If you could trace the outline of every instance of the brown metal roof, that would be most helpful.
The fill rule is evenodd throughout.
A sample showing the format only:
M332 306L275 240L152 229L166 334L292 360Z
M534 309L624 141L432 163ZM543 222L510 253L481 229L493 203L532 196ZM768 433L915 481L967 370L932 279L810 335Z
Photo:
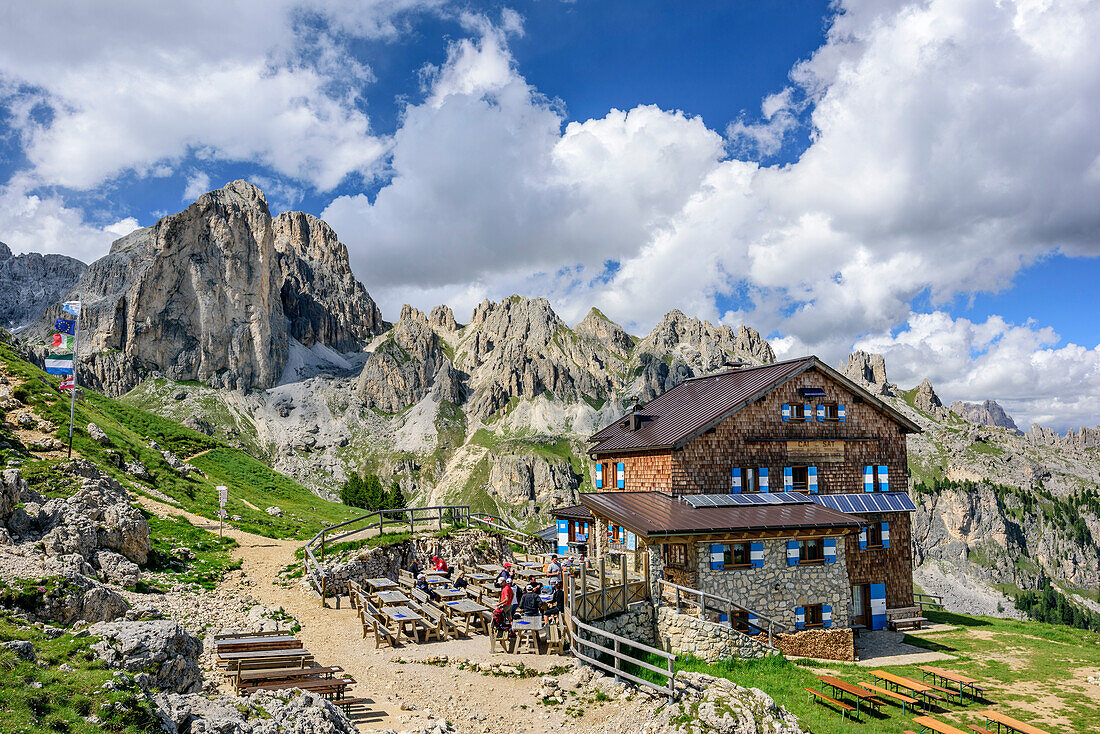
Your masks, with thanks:
M595 514L646 538L665 536L744 531L834 528L845 530L860 527L860 522L852 516L811 502L792 504L762 505L694 508L674 497L660 492L645 491L641 492L606 492L581 494L581 503Z
M591 512L587 508L582 505L573 505L552 510L551 514L557 518L578 519L589 520L593 519Z
M639 409L638 414L648 417L637 430L631 431L626 426L626 419L620 419L591 436L589 440L597 443L588 452L592 454L604 454L677 447L760 397L778 385L811 368L818 369L863 397L865 402L885 412L911 432L920 432L920 428L909 419L813 356L755 367L744 368L686 380L660 395Z

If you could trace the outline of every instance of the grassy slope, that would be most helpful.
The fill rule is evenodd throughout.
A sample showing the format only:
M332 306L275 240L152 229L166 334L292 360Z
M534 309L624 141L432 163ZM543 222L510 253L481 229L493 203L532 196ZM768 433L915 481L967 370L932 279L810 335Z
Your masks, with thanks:
M324 501L294 481L274 471L245 452L159 416L86 389L84 400L78 404L73 449L136 491L151 488L174 498L188 511L213 519L217 512L217 496L214 487L222 483L229 487L228 513L242 516L235 525L246 531L273 537L308 538L325 523L339 522L362 513L343 505ZM57 438L67 440L69 401L51 386L58 381L22 359L6 344L0 343L0 357L11 374L26 381L22 389L36 414L58 425ZM207 477L183 477L169 467L160 453L148 447L150 439L184 459L202 453L193 462ZM117 450L126 462L141 461L155 478L150 487L111 465L106 452ZM89 437L85 427L93 421L110 436L113 446L103 447ZM273 504L283 509L284 517L275 519L264 511ZM29 460L28 470L37 462Z
M947 704L946 711L932 714L965 730L968 724L985 725L978 711L992 709L1043 728L1053 734L1076 734L1087 731L1100 731L1100 702L1087 691L1084 676L1100 674L1100 635L1048 624L929 612L930 619L960 626L955 631L906 637L908 643L954 655L957 659L930 664L980 679L987 688L988 703ZM862 716L862 723L842 722L837 710L809 701L804 687L822 689L817 675L831 675L852 682L874 682L867 669L846 664L774 659L755 661L730 661L711 665L691 658L678 662L678 669L696 671L727 678L743 686L760 688L798 717L804 729L819 734L845 734L854 730L870 734L895 734L905 729L917 730L912 713L903 714L900 707L887 703L881 715ZM912 665L882 666L885 671L921 680L921 671ZM1030 704L1041 708L1042 714L1030 709Z

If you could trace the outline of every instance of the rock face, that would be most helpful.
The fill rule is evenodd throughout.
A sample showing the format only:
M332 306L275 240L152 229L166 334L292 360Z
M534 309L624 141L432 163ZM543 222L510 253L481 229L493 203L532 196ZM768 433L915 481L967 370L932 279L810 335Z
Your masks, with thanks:
M914 407L920 410L940 418L946 417L946 411L944 410L943 403L935 392L930 381L926 378L921 382L913 396Z
M76 283L87 267L83 262L63 255L31 253L14 255L6 244L0 241L0 328L16 331L33 323L47 307L58 302Z
M173 693L157 694L154 699L165 732L175 734L357 734L358 730L332 703L317 695L307 692L289 690L272 692L263 691L241 697L224 696L212 699L197 694L181 695Z
M691 721L692 731L721 732L728 734L802 734L797 718L785 709L777 705L773 699L759 689L742 687L725 678L718 678L699 673L686 672L677 674L677 684L685 686L681 699L662 708L655 716L649 730L662 733L682 730L682 721Z
M32 607L25 610L33 618L67 626L79 621L94 622L117 619L127 612L129 605L122 596L83 574L70 570L65 575L57 577L43 587L43 593L36 598Z
M263 192L244 180L202 195L193 205L116 241L108 255L89 266L71 292L83 296L87 339L81 347L82 380L113 395L123 393L151 374L162 374L176 380L197 380L214 386L242 389L274 386L284 372L291 337L308 347L322 343L338 351L358 350L383 329L380 311L351 272L346 251L327 224L305 213L289 212L272 221ZM58 313L56 305L44 314L40 330L48 331Z
M203 644L177 623L169 620L141 621L101 622L88 629L91 634L101 639L90 647L109 667L134 673L143 672L150 676L151 685L162 690L180 693L196 693L201 691L202 679L199 658Z
M359 351L383 330L382 314L363 286L352 274L347 249L327 223L309 214L301 212L284 212L274 219L274 246L281 276L280 298L291 336L308 348L319 342L342 352Z
M868 388L872 393L886 395L897 395L897 386L887 380L885 360L882 354L873 354L862 351L856 351L849 355L848 362L842 373L846 376Z
M1049 446L1076 449L1080 451L1091 449L1100 448L1100 426L1092 428L1083 427L1075 431L1071 430L1064 436L1059 435L1056 431L1034 423L1024 436L1029 443L1041 446Z
M457 397L461 390L456 373L444 354L440 339L421 310L404 305L400 318L385 340L368 358L358 379L357 390L365 405L387 412L397 412L418 401L430 391L437 376L446 383L441 389L441 393Z
M987 400L982 403L969 403L958 401L952 403L950 410L969 422L980 425L1006 428L1014 432L1020 432L1012 419L996 401Z
M523 515L532 515L550 508L572 505L579 501L577 492L581 477L575 474L569 462L563 459L549 459L535 455L506 455L495 458L491 468L488 483L489 492L511 508L520 510Z

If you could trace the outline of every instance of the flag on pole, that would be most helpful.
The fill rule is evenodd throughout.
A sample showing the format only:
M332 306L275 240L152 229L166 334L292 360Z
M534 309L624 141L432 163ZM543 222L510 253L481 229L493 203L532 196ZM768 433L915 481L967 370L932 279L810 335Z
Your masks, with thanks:
M74 337L62 334L54 334L52 338L52 348L57 349L73 350L75 339Z
M71 375L62 379L59 385L59 390L72 390L75 386L74 377Z
M75 336L76 332L76 324L75 320L60 319L56 319L55 328L59 333Z
M81 301L74 301L72 302L63 302L62 307L64 311L75 317L80 315L81 307Z
M73 355L69 353L67 354L56 354L47 356L45 360L45 366L47 374L60 375L73 375Z

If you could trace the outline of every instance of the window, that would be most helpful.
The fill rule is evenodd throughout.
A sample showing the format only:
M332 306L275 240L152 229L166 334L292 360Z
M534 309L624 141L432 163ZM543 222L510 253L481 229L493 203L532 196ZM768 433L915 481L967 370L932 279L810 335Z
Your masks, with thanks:
M837 403L826 403L822 405L824 412L824 422L837 422L839 419L839 409Z
M736 543L711 546L711 569L716 570L745 567L751 567L750 552L750 547L748 543ZM714 552L719 548L720 552Z
M805 623L805 628L820 628L824 626L823 621L823 611L821 603L813 605L808 605L804 607Z
M734 610L729 619L732 627L741 631L749 631L749 625L748 612L740 610Z
M769 492L768 468L741 468L733 470L733 493L750 493Z
M809 467L805 466L796 466L792 468L792 491L799 492L808 492L809 488Z
M666 565L670 566L683 568L686 564L686 544L666 544L665 549L665 561Z
M883 542L881 526L879 523L874 523L866 527L867 543L867 548L880 548L883 546Z
M802 403L792 403L790 406L790 420L795 421L806 421L806 406Z
M799 564L824 563L824 544L822 540L817 538L798 540L799 558Z

